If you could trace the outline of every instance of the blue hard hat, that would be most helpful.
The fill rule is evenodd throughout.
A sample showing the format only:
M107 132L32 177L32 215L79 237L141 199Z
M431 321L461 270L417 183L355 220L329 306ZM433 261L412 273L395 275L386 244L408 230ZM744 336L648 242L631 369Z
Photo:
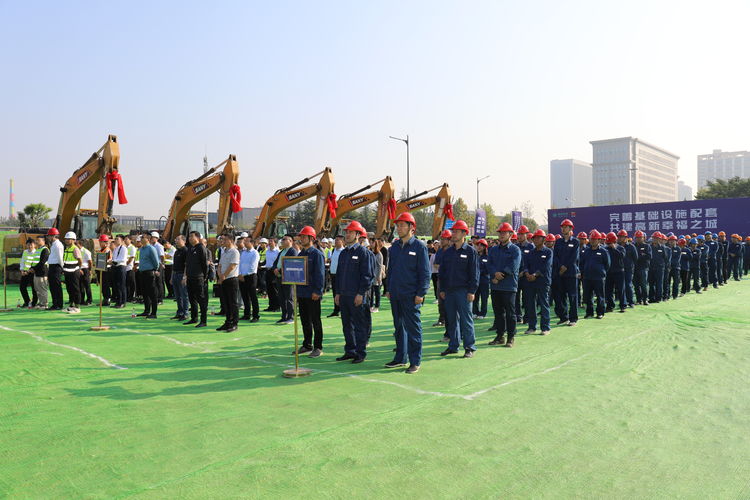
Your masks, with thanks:
M680 234L679 239L684 239L686 238L685 235L681 235Z
M674 236L676 235L672 232L669 232L667 235L669 237Z
M718 238L718 234L717 233L713 233L712 236L714 238Z
M698 235L697 238L700 241L704 241L705 239L704 235Z
M689 242L692 245L697 245L698 241L696 238L691 238Z
M703 234L706 236L710 236L712 235L711 231L707 231Z

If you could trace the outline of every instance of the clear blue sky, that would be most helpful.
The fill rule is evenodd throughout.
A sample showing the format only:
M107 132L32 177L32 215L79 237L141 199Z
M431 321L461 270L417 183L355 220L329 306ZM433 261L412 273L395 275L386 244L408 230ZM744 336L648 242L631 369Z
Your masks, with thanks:
M274 190L331 165L335 172L339 195L390 174L400 189L405 186L404 146L386 137L410 133L412 141L412 190L449 182L455 194L474 204L476 176L492 175L482 183L482 198L501 212L530 199L539 213L549 205L549 159L573 157L591 161L590 140L633 135L681 155L680 174L691 186L696 184L696 155L721 150L750 149L747 131L747 24L750 2L574 2L446 2L442 1L312 2L0 2L3 119L0 123L3 181L15 177L18 207L40 200L57 209L58 187L112 133L119 135L122 171L130 204L114 212L151 217L165 215L177 186L201 172L204 148L212 165L234 152L239 158L244 206L259 206ZM7 196L3 196L0 208L7 215ZM96 205L91 194L84 205Z

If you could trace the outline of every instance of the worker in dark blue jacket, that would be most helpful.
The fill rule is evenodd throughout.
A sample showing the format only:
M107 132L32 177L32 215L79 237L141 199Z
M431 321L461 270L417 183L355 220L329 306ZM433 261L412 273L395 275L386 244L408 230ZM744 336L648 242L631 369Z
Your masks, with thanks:
M541 335L548 335L551 329L550 322L549 292L552 281L553 257L553 250L544 246L546 236L543 230L538 229L533 236L534 249L524 256L522 274L527 283L526 290L524 294L524 305L529 323L525 334L531 334L536 332L537 320L537 306L539 306L541 323Z
M620 230L617 235L618 237L618 244L625 249L624 276L625 299L627 307L633 308L635 303L634 296L634 288L633 281L636 264L638 260L638 251L634 244L629 241L628 232L624 230Z
M740 276L742 275L740 267L740 262L743 250L739 235L734 234L730 236L732 241L727 247L727 262L728 268L733 280L740 281Z
M343 332L345 339L345 351L343 356L336 358L337 361L352 360L352 363L362 363L366 357L366 346L369 335L369 329L366 312L369 307L367 300L367 292L371 287L374 276L374 271L368 249L359 244L359 237L366 232L359 222L353 221L346 227L345 240L345 247L339 255L336 277L337 293L334 299L340 309Z
M615 305L615 300L619 300L619 308L621 313L625 312L627 306L625 296L625 282L624 278L626 253L624 248L617 243L617 235L613 232L606 234L606 249L609 255L610 261L610 265L606 275L605 286L606 308L606 312L613 312Z
M488 253L488 242L484 238L477 240L475 248L478 252L480 275L477 296L473 304L473 313L475 319L483 319L487 316L488 306L490 277L487 265L489 260Z
M413 216L408 212L404 212L395 219L395 228L399 238L390 247L387 274L388 291L386 295L390 300L394 326L394 334L396 345L394 360L384 365L389 368L404 366L408 355L410 365L405 372L413 375L420 369L422 350L422 328L420 310L430 285L431 272L427 246L415 237L416 223Z
M522 225L518 228L517 235L517 240L513 243L518 246L521 251L522 262L524 256L534 249L534 245L531 241L532 235L527 226ZM516 321L526 324L528 320L522 311L524 311L522 296L525 292L526 281L524 276L519 275L518 284L518 288L515 299L515 307Z
M638 257L635 268L634 277L634 284L637 304L648 305L648 282L648 275L652 253L651 246L645 240L645 234L639 230L635 232L635 246L638 253Z
M714 288L718 288L717 267L717 259L719 247L718 242L714 240L711 231L706 231L704 235L705 237L705 245L708 250L708 257L707 261L708 267L708 281Z
M498 229L498 244L492 247L489 252L488 269L490 276L490 283L494 321L492 329L496 331L496 337L488 344L493 345L504 345L512 347L516 331L516 323L515 298L518 292L519 274L522 258L522 251L517 245L512 243L513 227L508 223L503 223Z
M604 287L606 274L610 264L609 254L606 249L602 248L600 245L605 236L594 230L589 233L590 241L590 247L584 250L581 256L581 274L584 281L584 301L586 309L586 314L584 319L594 316L593 300L595 295L597 301L596 314L596 319L602 319L605 312L605 304Z
M568 219L564 219L561 224L562 237L555 242L553 252L553 293L555 297L559 319L558 324L574 326L578 319L578 299L579 249L579 242L573 235L574 224Z
M303 331L303 342L299 350L300 354L310 352L309 357L318 358L323 352L323 329L321 319L321 302L325 281L325 262L322 252L313 245L316 237L316 231L310 226L304 226L298 235L302 249L299 253L298 257L307 257L307 285L297 285L297 298L300 320Z
M742 276L750 274L750 236L746 236L743 244L743 252L741 252L740 263L740 268L742 271Z
M670 299L670 269L673 251L669 244L669 236L674 234L672 232L668 235L661 235L662 248L664 248L666 264L663 275L662 300L665 301Z
M698 245L700 241L696 238L691 238L689 242L691 251L690 270L691 279L693 284L693 289L697 294L701 294L701 286L700 282L701 276L701 264L702 252Z
M708 291L709 281L709 276L708 257L709 251L708 246L705 245L705 235L697 235L698 245L697 247L700 252L700 277L701 285L704 291Z
M665 283L666 287L664 291L665 297L674 299L678 298L679 294L681 279L681 263L682 257L680 249L677 244L678 243L678 239L676 235L669 235L667 242L667 247L670 251L670 258L669 269L665 271L666 277Z
M728 249L730 242L723 230L718 233L718 240L720 247L721 260L719 261L720 267L719 280L720 284L726 284L730 276L731 272L730 268L728 264Z
M678 241L678 248L680 259L680 269L681 285L680 296L684 296L690 290L690 264L692 257L692 251L687 245L687 240L681 237Z
M663 295L664 273L669 264L669 261L662 244L661 233L657 231L652 234L651 243L652 256L649 271L649 302L661 302Z
M452 227L452 245L446 249L441 261L439 272L439 276L441 288L441 297L445 299L446 319L450 340L447 349L442 352L442 356L457 353L461 339L463 340L464 358L472 358L476 350L473 318L471 312L471 304L474 300L479 280L479 261L476 251L464 241L469 231L465 221L457 220Z

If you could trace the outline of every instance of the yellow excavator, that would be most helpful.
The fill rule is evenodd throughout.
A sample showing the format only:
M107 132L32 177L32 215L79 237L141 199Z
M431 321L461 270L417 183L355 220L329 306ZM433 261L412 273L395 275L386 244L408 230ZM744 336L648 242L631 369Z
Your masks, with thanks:
M207 171L197 178L189 181L179 188L171 205L162 235L164 239L171 241L179 234L187 236L190 231L198 231L208 239L208 232L204 213L191 213L190 209L197 203L215 192L219 191L220 195L216 233L220 234L234 229L231 224L232 208L232 198L239 193L238 181L239 177L239 166L235 155L230 154L227 159Z
M396 207L396 219L402 212L410 212L430 207L434 207L434 212L432 230L432 239L437 239L444 227L446 218L453 219L450 188L447 183L441 185L414 195L399 201ZM434 191L438 191L437 194L429 196L423 196ZM391 232L394 232L392 227Z
M290 186L278 190L266 201L257 220L252 234L252 238L267 237L279 238L288 233L289 229L286 223L278 217L282 211L315 196L316 200L315 216L313 225L317 233L321 234L328 230L328 217L335 211L336 201L334 190L334 178L331 168L327 168ZM318 182L304 186L302 185L319 176Z
M113 204L121 179L119 172L120 150L116 135L109 135L105 144L88 159L80 168L76 169L72 175L60 189L61 193L57 214L52 225L59 230L61 235L70 230L74 231L79 239L92 240L103 234L111 235L112 227L116 220L112 215ZM22 252L27 238L47 233L41 227L26 232L5 237L4 251L11 253ZM77 208L83 196L95 186L99 182L98 210ZM120 184L120 203L127 203Z
M374 232L375 237L383 237L388 231L389 223L395 216L396 203L395 198L395 186L391 177L387 176L383 179L372 183L356 191L338 197L338 207L336 211L336 217L331 219L330 223L329 236L344 234L345 224L341 222L348 213L373 203L377 201L377 217ZM381 183L380 189L362 194L361 193Z

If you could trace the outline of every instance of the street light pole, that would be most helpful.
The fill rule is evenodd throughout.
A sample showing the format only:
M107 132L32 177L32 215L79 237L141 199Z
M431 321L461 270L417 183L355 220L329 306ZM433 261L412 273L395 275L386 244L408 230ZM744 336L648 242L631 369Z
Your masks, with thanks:
M480 208L479 193L479 183L483 180L484 180L491 176L489 175L486 176L481 178L477 178L476 181L476 195L477 199L476 208L477 212Z
M406 145L406 151L407 155L406 156L407 178L407 197L410 196L410 165L409 142L409 135L407 134L405 139L393 136L389 136L389 138L400 141L404 142Z

